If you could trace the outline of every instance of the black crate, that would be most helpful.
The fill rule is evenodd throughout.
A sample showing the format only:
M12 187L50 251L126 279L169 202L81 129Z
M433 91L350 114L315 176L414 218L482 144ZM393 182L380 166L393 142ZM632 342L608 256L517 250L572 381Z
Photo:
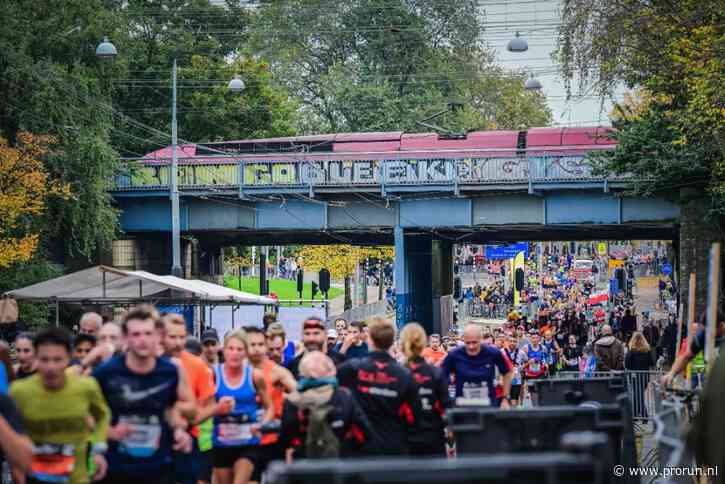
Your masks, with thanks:
M603 403L617 403L617 397L623 393L627 393L626 382L622 376L604 378L570 379L556 379L535 380L530 382L537 394L537 406L564 405L577 405L583 402L592 401Z
M488 407L460 407L449 410L447 414L448 423L455 436L458 455L487 455L491 454L537 452L559 450L562 437L565 433L586 431L601 432L608 436L609 443L601 458L610 463L622 463L622 445L627 423L622 406L615 404L604 404L597 407L565 406L539 407L528 409L504 410Z
M413 459L407 458L385 459L301 461L288 465L281 462L273 463L268 469L269 484L430 484L434 483L459 484L609 484L611 475L592 455L555 452L544 453L467 457L452 459Z

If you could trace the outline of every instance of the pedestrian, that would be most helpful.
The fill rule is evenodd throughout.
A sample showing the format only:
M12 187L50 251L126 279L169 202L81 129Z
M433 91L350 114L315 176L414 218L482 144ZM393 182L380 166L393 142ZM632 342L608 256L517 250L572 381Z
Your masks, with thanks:
M211 369L220 363L220 342L217 331L212 328L205 329L202 334L201 340L203 348L201 357Z
M79 333L84 334L95 336L97 335L103 323L103 317L97 313L93 312L87 312L82 315L79 324Z
M346 358L358 358L366 356L368 353L368 346L365 340L365 324L360 321L352 321L349 326L347 333L342 342L335 347L335 351L336 351L346 356Z
M441 370L427 362L421 355L426 346L426 332L418 323L408 323L401 332L400 337L401 344L406 360L406 365L410 370L418 386L418 392L422 408L416 431L409 436L410 455L417 456L428 456L445 457L446 453L445 442L445 429L444 416L445 412L450 406L447 380Z
M570 334L568 338L568 342L563 350L562 361L563 365L562 370L566 372L573 372L578 373L580 370L580 361L583 355L582 348L578 345L576 336L574 334Z
M596 358L596 371L600 372L613 371L620 371L624 370L624 345L618 339L613 336L612 328L608 325L603 325L601 331L602 336L594 343L594 351Z

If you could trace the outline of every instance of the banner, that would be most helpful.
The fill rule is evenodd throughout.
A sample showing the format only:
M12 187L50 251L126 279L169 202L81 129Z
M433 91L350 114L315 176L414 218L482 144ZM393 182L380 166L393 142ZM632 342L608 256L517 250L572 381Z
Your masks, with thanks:
M600 292L602 293L595 293L589 296L588 300L588 304L590 305L605 304L608 302L609 297L608 293L604 292Z
M512 259L516 257L519 252L523 252L526 259L529 257L529 243L524 242L506 246L492 245L486 245L486 259L493 260Z
M603 242L600 242L597 247L598 253L601 256L605 256L607 253L607 244Z

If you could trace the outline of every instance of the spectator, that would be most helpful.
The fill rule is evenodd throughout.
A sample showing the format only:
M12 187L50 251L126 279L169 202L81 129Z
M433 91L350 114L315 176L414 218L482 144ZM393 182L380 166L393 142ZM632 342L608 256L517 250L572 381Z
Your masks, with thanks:
M608 325L604 325L601 330L602 336L595 342L594 349L596 360L596 371L620 371L624 369L624 347L622 343L613 336L612 328Z

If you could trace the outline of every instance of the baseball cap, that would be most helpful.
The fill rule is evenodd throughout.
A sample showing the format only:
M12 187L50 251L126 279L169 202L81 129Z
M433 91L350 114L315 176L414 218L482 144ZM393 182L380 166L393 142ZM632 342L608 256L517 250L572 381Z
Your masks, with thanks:
M216 330L212 329L207 329L202 333L201 342L204 343L208 341L214 341L218 343L219 342L219 338L217 333Z
M333 338L337 339L338 335L337 331L334 329L329 329L327 332L327 338Z

